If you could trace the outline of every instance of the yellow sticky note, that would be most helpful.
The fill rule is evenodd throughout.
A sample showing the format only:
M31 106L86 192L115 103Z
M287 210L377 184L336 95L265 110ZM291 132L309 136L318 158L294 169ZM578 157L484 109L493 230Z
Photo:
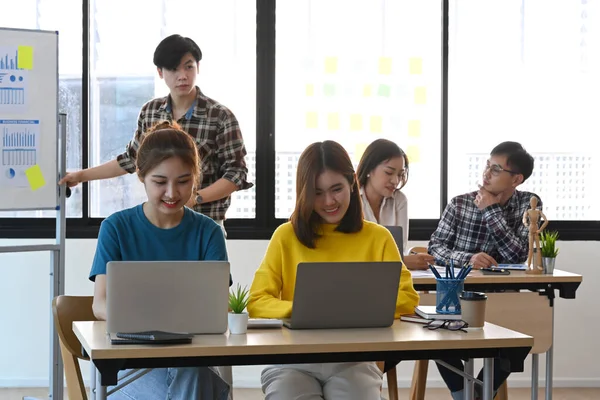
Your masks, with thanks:
M350 129L353 131L358 131L362 130L362 115L358 114L352 114L350 117Z
M18 53L17 68L31 70L33 67L33 46L18 46Z
M391 73L392 65L392 59L388 57L380 57L379 62L379 74L385 75L389 75Z
M316 129L318 125L318 117L317 112L307 112L306 115L306 128L311 129Z
M411 137L420 137L421 133L421 121L417 120L412 120L408 121L408 135Z
M355 147L354 160L358 162L361 158L363 154L367 147L367 144L365 143L357 143Z
M372 90L371 85L365 85L363 89L363 96L366 97L370 97L371 95Z
M25 173L32 191L34 191L46 185L46 183L39 165L37 164L25 170Z
M409 59L409 70L411 75L417 75L422 73L422 58L418 57L414 57Z
M329 74L333 74L337 72L337 57L326 57L325 60L325 73Z
M415 163L420 161L420 151L419 147L414 145L411 145L407 147L407 156L410 164L411 163Z
M339 128L340 123L339 118L339 114L337 113L329 113L328 116L328 129L331 130L338 130Z
M306 96L313 96L314 94L314 85L312 84L307 84L306 87Z
M370 128L371 132L375 133L379 133L382 132L382 117L380 116L371 116L370 121Z
M417 104L421 105L426 104L426 88L424 87L416 87L414 91L414 100L415 104Z

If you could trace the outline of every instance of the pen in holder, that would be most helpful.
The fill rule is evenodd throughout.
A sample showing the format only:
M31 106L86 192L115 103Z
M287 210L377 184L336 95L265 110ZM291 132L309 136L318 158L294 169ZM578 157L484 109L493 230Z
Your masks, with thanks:
M446 279L442 278L440 279L436 279L436 312L439 314L461 314L460 294L463 292L464 286L464 278L460 279L452 279L450 278Z

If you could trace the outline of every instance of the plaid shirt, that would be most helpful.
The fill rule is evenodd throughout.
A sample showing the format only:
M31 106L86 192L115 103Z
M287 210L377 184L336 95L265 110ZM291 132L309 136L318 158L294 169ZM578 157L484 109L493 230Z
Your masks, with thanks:
M474 203L477 192L470 193L458 196L452 199L445 209L436 230L432 235L429 244L429 253L439 261L448 262L452 259L455 264L462 265L470 260L473 255L480 252L484 252L492 257L499 263L522 263L527 259L529 243L529 230L522 222L524 213L530 208L530 199L532 195L539 198L538 209L542 209L542 203L538 195L528 192L516 191L504 207L497 204L491 205L480 211Z
M231 181L241 190L250 189L254 184L246 182L248 172L244 158L247 154L238 122L234 114L226 107L207 97L196 87L197 97L193 106L177 122L185 132L189 133L195 140L200 155L202 179L198 189L206 188L221 178ZM170 96L150 100L142 107L138 119L138 125L133 138L126 147L126 151L117 157L120 167L133 174L136 170L136 155L145 132L158 122L165 120L172 121L172 114ZM231 202L231 197L229 196L212 202L195 205L195 210L215 220L223 220Z

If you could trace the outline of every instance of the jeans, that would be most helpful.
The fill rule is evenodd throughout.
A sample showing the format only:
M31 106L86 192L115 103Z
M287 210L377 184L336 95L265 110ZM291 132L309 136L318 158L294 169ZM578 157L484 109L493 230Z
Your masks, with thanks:
M498 389L510 375L510 364L508 360L498 358L494 358L493 387L495 393ZM457 392L464 389L464 378L445 367L437 363L436 364L439 372L451 392ZM446 363L464 372L464 365L461 359L456 358L454 359L441 359ZM475 386L475 391L476 397L481 397L482 389L477 383ZM482 380L483 378L483 369L478 374L477 379Z
M229 385L216 373L209 367L190 367L188 368L162 368L154 369L140 378L122 388L108 397L111 400L218 400L227 400L230 390ZM129 371L119 371L120 378ZM109 386L108 390L113 389Z

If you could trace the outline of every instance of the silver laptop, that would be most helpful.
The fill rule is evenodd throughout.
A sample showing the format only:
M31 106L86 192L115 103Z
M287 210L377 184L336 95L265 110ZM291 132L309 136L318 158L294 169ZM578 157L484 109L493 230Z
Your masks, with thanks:
M402 262L322 262L320 263L299 263L297 270L292 315L290 319L284 319L284 326L293 329L319 329L387 327L393 324L402 266Z
M106 293L107 321L107 332L111 334L119 332L137 332L155 330L171 332L201 334L217 334L224 333L229 325L227 321L230 267L229 262L221 261L112 261L107 264Z
M391 233L397 245L400 255L404 255L404 251L403 228L400 226L385 226Z

